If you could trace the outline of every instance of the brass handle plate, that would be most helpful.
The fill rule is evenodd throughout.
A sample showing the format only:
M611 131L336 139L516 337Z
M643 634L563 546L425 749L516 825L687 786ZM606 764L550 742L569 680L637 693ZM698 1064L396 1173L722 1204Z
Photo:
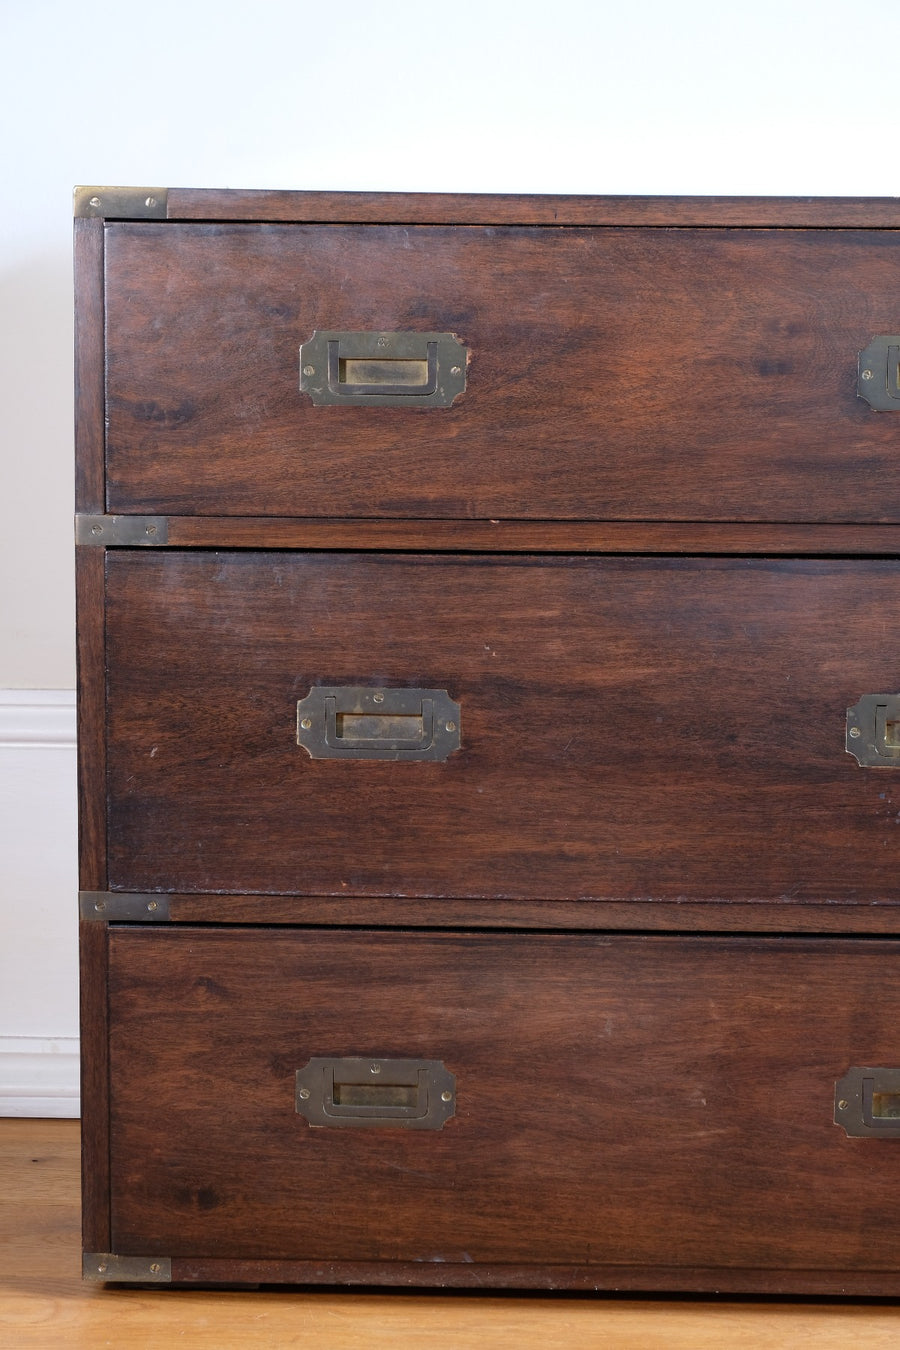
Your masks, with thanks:
M315 759L361 759L445 761L460 745L461 706L451 699L446 690L414 688L376 688L352 686L314 686L306 697L297 703L297 742Z
M900 411L900 335L882 335L876 337L859 355L857 392L875 411Z
M347 1057L314 1057L295 1074L295 1110L314 1127L387 1127L413 1129L440 1129L455 1112L456 1080L440 1060Z
M466 387L467 349L453 334L428 332L355 332L318 329L300 349L300 392L309 395L315 405L415 407L448 407Z
M900 695L870 694L861 697L857 704L847 710L846 721L846 748L857 760L861 767L900 768Z
M836 1085L834 1122L843 1128L849 1137L875 1137L900 1139L900 1067L852 1067Z

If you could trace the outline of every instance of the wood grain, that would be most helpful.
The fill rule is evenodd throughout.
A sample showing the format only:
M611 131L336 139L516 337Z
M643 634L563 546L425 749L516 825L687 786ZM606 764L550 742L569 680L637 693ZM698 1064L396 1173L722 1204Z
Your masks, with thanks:
M541 1282L566 1280L562 1267L594 1267L600 1287L647 1286L648 1270L667 1266L670 1291L705 1269L713 1290L718 1266L748 1289L770 1290L790 1271L799 1287L808 1271L832 1272L836 1292L846 1272L868 1272L873 1292L897 1293L900 1235L891 1219L900 1163L898 1141L849 1139L833 1121L835 1083L851 1065L894 1065L900 982L893 943L868 940L365 932L120 927L110 938L112 1244L118 1254L267 1261L431 1263L441 1284L443 1266L503 1266L545 1266ZM439 1058L456 1077L455 1113L440 1130L311 1128L294 1109L294 1074L314 1055Z
M278 221L286 222L491 225L686 226L830 227L900 227L900 198L736 197L636 197L422 193L418 194L195 189L169 188L168 211L169 220Z
M78 776L79 886L86 890L105 889L107 882L105 781L106 775L105 601L104 597L105 549L81 548L76 551L77 672L78 684L77 722L79 751Z
M338 549L363 551L385 549L442 551L596 553L791 555L880 555L900 553L900 525L714 523L521 521L509 520L409 520L333 519L327 520L256 517L167 516L169 547Z
M893 230L583 229L151 223L107 226L108 509L199 515L794 522L900 521L899 417L873 411L856 394L858 355L874 335L896 329L895 279L900 236ZM321 330L456 332L471 351L467 389L449 409L315 407L298 389L300 345Z
M230 895L220 894L174 894L167 897L170 922L179 923L334 925L440 928L444 927L593 930L691 931L845 933L900 934L900 903L751 903L710 901L694 904L681 901L635 900L627 902L469 899L404 897Z
M60 1345L85 1350L113 1344L119 1350L168 1350L180 1341L199 1350L242 1350L304 1343L330 1350L393 1350L407 1342L433 1350L481 1350L487 1344L502 1350L569 1350L613 1344L618 1350L720 1350L723 1345L761 1350L796 1350L814 1344L822 1350L845 1350L851 1343L892 1350L900 1333L900 1308L875 1303L678 1300L577 1296L398 1293L293 1289L252 1292L104 1287L81 1284L78 1233L78 1123L72 1120L0 1120L0 1342L18 1350L46 1350Z
M107 995L108 953L108 927L105 923L80 923L81 1090L81 1105L83 1128L83 1170L82 1225L84 1246L87 1251L108 1251L110 1239L109 1142L109 1033Z
M104 508L105 455L104 324L103 268L104 262L104 236L102 220L76 219L74 226L75 313L75 430L76 452L76 509L88 513L102 512Z
M110 880L113 889L502 900L843 903L852 926L852 904L897 901L897 787L890 771L862 770L845 750L845 711L865 692L892 692L900 663L896 561L487 557L203 552L112 552L108 563ZM462 708L462 748L442 764L312 759L296 744L296 703L318 684L446 688Z

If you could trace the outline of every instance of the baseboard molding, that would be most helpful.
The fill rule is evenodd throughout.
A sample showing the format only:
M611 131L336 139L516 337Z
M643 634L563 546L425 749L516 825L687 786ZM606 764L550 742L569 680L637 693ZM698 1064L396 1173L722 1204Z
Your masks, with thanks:
M43 747L52 749L73 748L75 744L75 690L22 690L0 689L0 748L18 749Z
M27 1117L79 1117L79 1040L71 1037L56 1038L0 1036L0 1116Z
M79 1110L77 991L77 881L75 808L75 695L73 690L4 690L0 690L0 1116L78 1116Z

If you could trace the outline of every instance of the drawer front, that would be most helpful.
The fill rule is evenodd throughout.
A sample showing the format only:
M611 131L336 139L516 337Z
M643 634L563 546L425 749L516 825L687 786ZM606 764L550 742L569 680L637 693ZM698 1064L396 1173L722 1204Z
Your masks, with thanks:
M890 230L632 229L154 223L115 223L106 227L107 510L186 514L441 518L502 517L613 520L897 521L900 517L900 416L877 412L857 396L858 357L874 337L900 330L900 243ZM469 352L466 388L448 407L318 406L300 388L300 347L317 332L455 334Z
M125 891L240 892L319 896L718 900L897 902L898 779L891 769L861 768L845 748L847 710L865 694L895 692L900 653L896 610L900 564L890 561L509 557L212 553L169 551L107 555L109 877L111 888ZM335 718L351 715L331 757L313 757L304 724L311 694ZM424 726L407 704L412 689L440 708L448 731L440 756L417 753ZM369 752L396 733L391 718L405 723L408 752L393 759ZM360 693L382 700L356 708Z
M775 1270L890 1271L900 1264L894 1197L900 1181L900 1137L852 1138L835 1123L835 1086L851 1067L900 1065L900 972L896 943L881 941L489 935L113 927L110 940L112 1242L118 1255L432 1263L439 1277L439 1263L563 1263L599 1267L758 1269L762 1288ZM438 1060L455 1083L450 1116L433 1129L313 1127L297 1109L297 1074L315 1057Z

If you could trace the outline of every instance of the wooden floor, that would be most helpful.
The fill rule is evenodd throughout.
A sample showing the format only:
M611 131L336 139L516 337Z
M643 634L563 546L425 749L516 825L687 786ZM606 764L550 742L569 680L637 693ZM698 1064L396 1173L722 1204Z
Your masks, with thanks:
M303 1290L239 1292L82 1286L80 1275L77 1121L0 1119L0 1348L7 1350L19 1347L166 1350L178 1345L213 1350L314 1346L318 1350L390 1350L409 1345L421 1350L530 1350L575 1350L582 1346L610 1350L769 1350L843 1350L858 1345L874 1350L900 1345L900 1308L884 1303L808 1303L617 1298L598 1296L505 1296L462 1294L308 1292Z

